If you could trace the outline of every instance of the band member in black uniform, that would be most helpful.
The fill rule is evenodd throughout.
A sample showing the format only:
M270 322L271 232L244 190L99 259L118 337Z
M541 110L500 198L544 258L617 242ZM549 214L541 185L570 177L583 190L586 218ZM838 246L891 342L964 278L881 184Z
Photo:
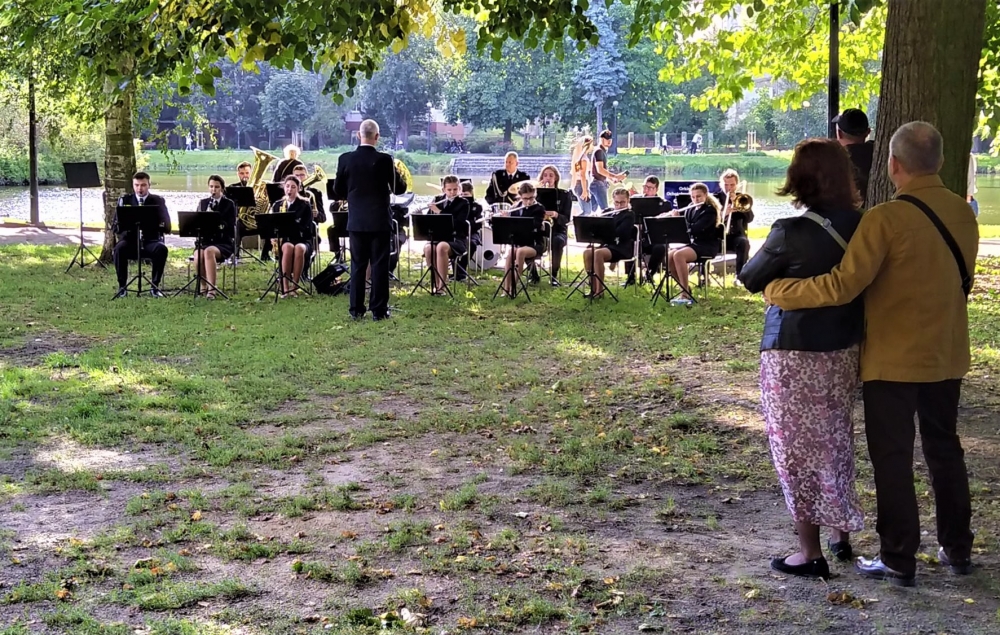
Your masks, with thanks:
M508 152L505 157L505 168L494 172L490 180L485 197L488 204L493 205L499 203L513 204L518 198L509 192L510 187L516 183L530 180L529 176L524 172L518 169L518 156L516 152Z
M272 182L277 183L283 183L286 177L292 175L295 167L303 164L299 159L301 152L297 146L291 144L284 147L283 151L284 159L279 162L276 166L273 173Z
M198 206L198 212L212 211L220 213L222 217L222 225L215 233L202 237L202 245L196 245L195 258L201 261L200 270L210 286L206 293L207 299L214 299L217 279L217 264L233 256L237 210L235 204L232 200L224 196L225 184L221 176L211 175L208 180L209 197L201 200Z
M128 281L128 260L135 257L137 252L137 241L141 242L140 258L149 258L152 264L151 278L152 286L150 293L152 297L163 298L163 293L159 290L168 254L168 250L164 242L164 236L170 233L172 228L171 221L164 198L149 193L150 177L146 172L138 172L133 176L132 183L134 193L123 196L118 200L117 206L156 206L159 219L158 231L151 235L136 236L134 228L119 229L117 214L112 225L113 230L118 236L118 241L113 250L113 256L119 288L114 299L127 296L126 286Z
M712 258L718 255L720 248L718 229L722 222L721 212L718 201L708 193L707 185L700 183L691 185L690 192L692 203L686 208L669 212L671 216L684 216L690 241L688 245L668 251L667 262L669 272L678 282L682 289L680 296L671 301L675 304L692 304L688 281L689 275L689 264L700 258Z
M481 231L484 218L484 211L482 206L475 198L474 184L470 181L464 181L460 183L462 192L461 196L467 200L470 206L469 215L469 220L472 225L472 234L470 246L466 253L458 258L459 267L455 274L456 281L462 281L466 279L470 260L482 243Z
M520 199L520 206L510 211L510 216L523 217L531 217L534 221L533 245L518 245L511 249L507 256L506 271L516 267L518 274L522 272L526 261L539 257L544 253L544 243L545 233L543 226L546 216L544 207L536 201L536 187L529 182L525 182L520 185L518 192ZM515 276L504 276L503 287L508 296L513 295L515 282Z
M294 232L282 237L280 258L284 277L281 281L281 298L294 297L297 293L300 278L311 257L313 241L316 231L310 200L299 195L300 183L294 175L287 176L283 184L285 196L272 205L271 213L296 213L296 226ZM289 277L294 288L290 289L288 283Z
M251 163L244 161L237 165L236 172L237 170L237 184L242 187L247 187L249 184L249 180L251 173L252 167Z
M630 207L630 197L629 190L619 187L612 192L613 207L600 213L604 216L609 216L615 219L615 242L604 244L592 250L584 249L584 263L586 271L591 274L591 290L588 297L601 298L604 291L605 263L614 263L633 257L635 246L635 226L634 215Z
M572 206L573 200L570 191L558 189L561 176L557 168L553 165L546 165L541 170L538 177L539 187L557 188L557 202L555 210L546 210L546 219L552 223L552 233L550 246L551 252L551 286L556 287L560 286L557 278L559 273L563 253L568 241L568 226L571 222ZM532 282L538 282L540 278L536 268L532 268Z
M365 313L366 273L371 263L371 286L370 307L375 321L389 318L389 290L392 217L390 198L392 194L401 195L406 192L406 181L395 165L391 155L377 151L375 147L379 137L379 126L374 120L368 119L361 123L358 133L360 144L354 151L340 154L335 182L335 191L338 199L347 201L351 254L350 313L352 318L361 319Z
M637 217L636 219L640 234L640 257L649 257L645 277L647 282L652 282L652 278L659 270L664 258L665 252L662 245L652 245L643 227L642 219ZM642 198L656 198L660 200L660 211L667 212L671 206L659 196L660 179L653 175L646 177L643 185ZM627 280L621 285L625 287L636 282L635 273L635 266L634 262L627 262L626 267ZM654 252L658 254L658 258L654 256Z
M341 249L340 239L334 235L336 231L332 223L327 229L327 234L331 252L334 256L335 263L344 263L344 256ZM330 200L329 209L330 214L345 211L346 205L346 201L334 200ZM336 184L334 180L334 189Z
M738 172L733 169L726 169L720 177L720 188L714 195L722 205L723 224L728 226L726 237L726 247L727 253L734 253L736 257L736 272L738 277L749 258L750 250L750 242L747 234L748 226L754 219L754 214L751 208L745 211L734 212L733 200L737 196L740 179Z
M451 241L437 243L434 256L437 273L434 279L433 295L446 295L445 286L448 276L449 261L452 257L468 253L468 236L469 202L461 196L459 178L454 175L448 175L442 180L443 195L436 197L427 210L431 214L452 214L454 233ZM427 243L424 248L425 263L427 267L432 267L432 258L431 243Z
M325 223L327 219L326 212L324 206L323 196L319 189L307 186L302 188L300 195L305 198L310 198L313 207L314 221L318 224ZM293 174L302 184L308 177L308 173L305 165L297 165L293 170Z

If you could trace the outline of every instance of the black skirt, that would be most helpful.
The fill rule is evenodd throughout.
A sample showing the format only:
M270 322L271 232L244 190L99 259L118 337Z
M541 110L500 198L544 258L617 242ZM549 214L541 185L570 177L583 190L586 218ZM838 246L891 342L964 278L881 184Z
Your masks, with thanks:
M215 257L217 262L221 262L231 257L234 251L232 243L227 243L222 242L218 243L209 243L205 245L205 248L214 247L219 250L219 255Z
M606 244L601 246L601 248L607 248L611 253L611 258L609 262L618 262L622 260L626 260L632 258L634 254L630 251L623 249L618 245L610 245Z
M685 246L686 247L692 249L696 254L699 259L709 259L714 258L720 254L719 244L701 244L693 243Z

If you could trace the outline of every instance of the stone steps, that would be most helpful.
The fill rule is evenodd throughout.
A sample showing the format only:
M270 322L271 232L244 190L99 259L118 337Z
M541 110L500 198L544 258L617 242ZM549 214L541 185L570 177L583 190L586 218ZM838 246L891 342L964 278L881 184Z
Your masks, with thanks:
M451 163L450 172L459 175L487 175L504 167L504 156L488 155L465 154L456 156ZM570 157L563 155L541 155L537 156L519 156L519 168L531 176L536 177L544 165L555 165L563 178L568 178L570 166Z

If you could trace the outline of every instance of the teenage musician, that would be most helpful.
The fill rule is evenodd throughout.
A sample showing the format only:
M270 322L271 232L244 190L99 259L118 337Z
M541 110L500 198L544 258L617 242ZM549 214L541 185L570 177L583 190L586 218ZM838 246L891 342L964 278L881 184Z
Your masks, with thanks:
M550 247L552 252L551 263L551 286L558 287L558 275L564 249L568 241L568 226L571 221L572 207L572 199L569 191L559 189L560 173L554 165L545 165L538 176L539 187L555 188L557 192L556 210L546 210L546 219L552 223L552 233ZM532 269L532 282L538 282L537 270Z
M738 277L750 255L750 242L747 235L748 225L755 219L752 209L742 212L734 212L733 200L738 193L738 187L740 180L738 172L733 169L726 169L720 177L720 188L715 195L719 202L723 204L723 222L728 228L726 235L726 251L736 254L736 272Z
M544 253L544 236L543 223L546 217L545 207L536 202L536 187L528 181L521 184L518 190L520 205L510 211L510 216L521 217L531 217L534 221L534 228L533 243L529 245L516 245L508 252L505 271L509 271L516 266L518 275L523 271L525 262L538 257ZM515 277L505 275L503 282L504 291L509 296L513 296L515 289Z
M292 175L295 167L304 164L299 159L301 151L297 146L290 144L284 147L283 152L284 158L277 164L273 173L272 182L277 183L283 183L286 177Z
M150 258L152 263L150 295L156 298L165 297L160 288L168 254L163 235L171 233L171 221L164 198L149 192L150 180L148 173L140 171L134 174L132 181L134 193L122 196L118 201L118 206L156 206L159 223L158 231L150 235L143 232L141 236L136 236L134 228L119 229L117 214L111 227L119 239L113 250L113 256L119 287L114 299L127 296L128 266L129 258L135 257L137 250L137 242L141 242L140 258Z
M654 247L651 243L642 224L642 219L637 219L640 233L640 257L650 257L649 265L646 270L646 281L652 282L652 276L658 271L658 265L654 270L652 254ZM659 198L659 192L660 181L658 177L651 175L644 180L642 191L642 198L655 198L661 201L661 210L667 204ZM635 262L626 262L625 270L627 277L622 286L626 287L636 283L635 270ZM660 261L664 254L660 253Z
M696 183L690 187L691 204L686 208L669 212L669 216L684 216L690 241L688 245L670 250L667 256L668 271L678 282L682 290L680 296L672 300L672 304L691 305L692 301L689 286L689 264L701 258L712 258L718 255L720 248L718 229L722 223L721 209L717 200L709 194L707 186L703 183Z
M313 215L314 221L318 224L325 223L327 219L324 207L323 194L316 188L306 186L302 188L301 196L311 199L311 203L313 210ZM293 168L293 175L298 179L300 183L304 183L308 175L307 168L303 165L298 165Z
M300 182L295 176L290 175L285 178L283 185L285 196L272 205L271 213L292 213L296 215L296 225L294 230L283 238L280 255L283 274L281 282L281 298L297 296L298 284L302 273L311 256L313 239L316 233L316 228L313 218L313 213L310 201L300 195ZM287 282L290 273L294 289L289 289Z
M453 223L453 236L450 242L440 242L435 245L436 253L432 253L432 243L428 242L424 248L425 264L429 269L432 265L432 255L435 261L436 273L433 277L433 286L432 295L446 295L445 287L448 276L448 268L450 257L465 254L468 250L468 236L469 202L461 196L459 178L454 175L447 175L442 182L443 194L435 198L428 208L430 214L451 214Z
M485 197L488 204L493 205L499 203L514 203L516 196L509 191L510 187L516 183L531 179L526 173L518 169L518 154L512 151L505 154L505 168L493 172Z
M202 274L209 283L209 287L206 292L206 298L215 299L217 276L217 264L231 257L235 251L234 237L237 214L235 203L224 195L225 183L221 176L213 175L208 178L209 197L201 200L198 206L198 212L219 212L222 217L222 226L210 235L203 236L201 245L196 245L195 257L200 263Z
M461 196L470 203L469 220L472 225L472 236L468 251L458 258L459 270L454 273L456 281L462 281L466 279L470 260L482 243L481 233L484 216L484 211L482 206L475 198L474 184L469 180L461 182Z
M630 207L630 195L627 189L619 187L612 192L613 208L602 211L603 215L615 218L615 243L606 243L592 250L588 248L584 250L584 263L586 271L591 275L591 290L587 297L602 298L604 291L605 263L615 263L621 260L631 258L634 254L634 234L635 228L634 215Z

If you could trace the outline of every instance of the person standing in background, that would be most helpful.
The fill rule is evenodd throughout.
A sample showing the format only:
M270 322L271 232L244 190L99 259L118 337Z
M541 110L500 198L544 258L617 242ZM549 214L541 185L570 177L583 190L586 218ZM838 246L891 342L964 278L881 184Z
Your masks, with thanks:
M862 200L861 207L862 211L867 208L867 196L869 177L872 167L874 151L874 141L866 140L871 131L867 115L861 109L851 108L845 110L831 121L836 124L836 131L837 141L846 148L855 168L855 180Z
M975 197L978 190L976 179L978 168L978 162L974 154L970 152L970 156L967 181L967 194L966 199L977 218L979 214L979 204Z

